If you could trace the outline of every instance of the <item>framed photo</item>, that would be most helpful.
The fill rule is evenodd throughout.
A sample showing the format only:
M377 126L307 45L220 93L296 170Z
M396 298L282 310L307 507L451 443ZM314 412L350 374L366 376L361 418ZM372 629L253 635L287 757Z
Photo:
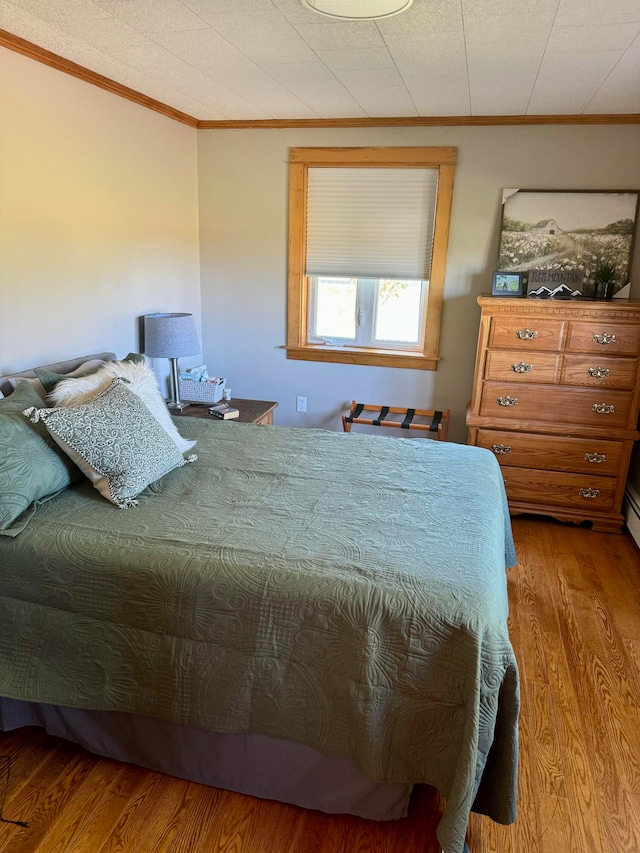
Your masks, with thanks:
M499 269L506 272L523 272L536 271L538 278L541 271L557 274L558 284L565 284L579 296L593 299L596 279L604 268L614 268L614 296L628 296L631 262L637 225L640 191L546 191L515 189L504 189L502 201L502 215L498 263ZM552 297L567 298L564 291ZM539 286L550 287L551 280ZM535 290L530 281L528 291ZM577 284L578 275L582 280Z
M523 295L524 289L524 277L521 272L497 271L493 273L492 296L513 297L519 297Z

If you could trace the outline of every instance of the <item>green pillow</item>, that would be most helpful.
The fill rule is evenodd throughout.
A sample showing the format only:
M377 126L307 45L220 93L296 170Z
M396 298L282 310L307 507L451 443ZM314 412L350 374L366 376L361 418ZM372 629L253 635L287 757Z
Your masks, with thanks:
M30 384L21 382L10 396L0 399L0 535L15 536L24 528L34 513L38 503L52 497L75 480L81 479L81 472L54 443L43 425L30 423L23 413L24 408L42 406L42 400Z
M64 374L57 373L44 368L35 368L34 373L42 385L46 394L53 390L56 384L63 380L71 378L79 378L93 374L101 367L104 361L97 359L86 362L78 368L70 373Z
M95 488L107 499L121 508L137 505L136 496L149 485L175 468L195 460L197 456L190 456L185 460L175 443L138 396L128 388L128 380L118 376L106 389L83 403L66 407L42 408L34 407L24 412L35 423L43 421L53 438L91 481Z

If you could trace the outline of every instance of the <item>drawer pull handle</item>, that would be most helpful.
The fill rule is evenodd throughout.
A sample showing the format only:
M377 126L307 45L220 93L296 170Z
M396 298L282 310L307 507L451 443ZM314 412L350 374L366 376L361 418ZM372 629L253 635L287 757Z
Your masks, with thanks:
M584 460L591 463L601 463L606 462L606 455L595 452L593 453L586 453L584 456Z
M500 406L507 407L514 406L518 404L518 398L513 398L508 395L504 396L497 397L497 402Z
M531 372L533 369L533 365L522 362L518 363L511 364L511 370L519 374L522 374L527 372Z
M587 488L581 488L579 491L580 495L585 498L592 499L598 498L600 494L600 490L589 487Z
M610 334L605 332L601 334L593 334L593 341L599 344L605 345L615 343L617 339L615 334Z
M593 367L588 369L588 375L597 378L601 378L606 377L610 375L610 370L607 368L597 367Z
M518 330L515 333L515 337L521 340L529 340L537 338L538 334L537 331L533 331L528 329Z
M593 404L592 409L595 413L604 414L614 413L615 410L614 405L610 405L603 403L598 404Z
M512 447L507 445L501 444L491 444L491 449L496 455L511 453Z

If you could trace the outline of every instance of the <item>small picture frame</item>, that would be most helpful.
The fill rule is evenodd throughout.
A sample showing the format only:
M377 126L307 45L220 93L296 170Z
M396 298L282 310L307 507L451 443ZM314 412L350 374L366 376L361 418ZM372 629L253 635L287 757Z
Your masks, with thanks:
M493 273L492 296L507 297L519 297L523 296L524 290L524 277L522 272L498 271Z

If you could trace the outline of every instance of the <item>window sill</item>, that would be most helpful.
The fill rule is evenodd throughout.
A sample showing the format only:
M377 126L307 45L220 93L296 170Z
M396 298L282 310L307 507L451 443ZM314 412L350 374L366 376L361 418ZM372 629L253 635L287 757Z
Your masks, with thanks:
M439 358L421 353L380 349L362 349L354 347L332 347L324 344L319 346L310 345L299 347L286 346L287 359L313 361L403 368L407 369L436 370Z

